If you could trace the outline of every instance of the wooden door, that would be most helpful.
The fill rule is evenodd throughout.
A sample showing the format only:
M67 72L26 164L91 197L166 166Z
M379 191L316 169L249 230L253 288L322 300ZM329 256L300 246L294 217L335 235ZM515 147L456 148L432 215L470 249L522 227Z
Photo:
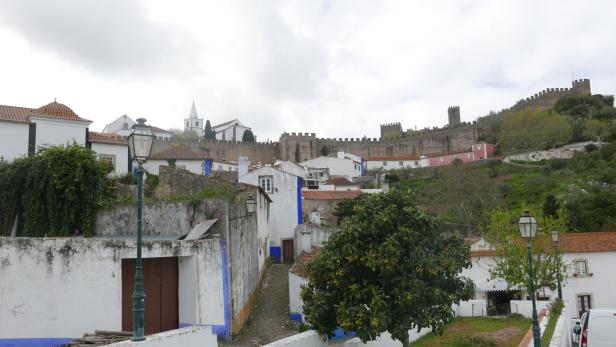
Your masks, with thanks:
M588 311L591 307L591 296L589 295L579 295L578 294L577 299L578 317L582 318L581 317L583 313Z
M145 302L145 334L147 335L170 330L177 329L179 320L178 295L178 263L177 258L145 258L143 262ZM122 330L127 331L132 331L132 294L134 290L135 263L135 259L122 259Z
M294 241L291 239L287 240L283 240L282 242L283 250L283 262L288 263L293 263L294 261Z

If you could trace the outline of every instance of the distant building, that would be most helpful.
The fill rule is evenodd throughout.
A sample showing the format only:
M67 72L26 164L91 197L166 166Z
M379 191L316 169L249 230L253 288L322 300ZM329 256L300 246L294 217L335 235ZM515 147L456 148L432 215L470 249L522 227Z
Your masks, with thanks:
M322 156L302 162L299 164L307 168L320 169L328 169L330 177L336 176L345 177L349 179L362 176L363 174L363 160L359 157L350 153L338 152L336 157Z
M184 119L184 131L193 131L202 137L205 123L204 124L203 118L199 118L196 109L195 102L193 101L190 112L188 118Z
M469 162L482 160L490 158L494 156L495 149L494 145L483 142L476 144L472 145L470 152L458 153L446 155L431 157L429 159L429 167L436 167L440 166L449 165L453 163L453 161L457 159L463 162Z
M215 131L216 139L220 140L233 141L242 141L243 136L244 132L252 129L243 124L237 119L233 119L233 120L213 126L212 125L212 130Z
M133 119L126 115L124 115L119 117L115 120L108 124L104 127L102 133L114 133L123 136L129 136L132 131L132 126L136 123ZM168 139L172 137L172 132L155 126L150 126L155 136L160 139Z
M313 221L319 219L321 223L314 223L326 226L334 226L338 224L338 221L335 215L333 215L334 210L338 203L343 200L356 198L362 194L361 190L308 190L304 190L302 193L302 206L303 214L309 217Z
M113 175L123 175L130 171L128 142L126 137L115 134L93 132L89 132L89 137L88 141L92 150L98 154L99 158L108 162L113 166Z
M385 170L397 169L406 168L414 168L427 167L429 164L429 159L425 156L382 156L378 157L371 157L366 159L366 166L368 170L382 169Z

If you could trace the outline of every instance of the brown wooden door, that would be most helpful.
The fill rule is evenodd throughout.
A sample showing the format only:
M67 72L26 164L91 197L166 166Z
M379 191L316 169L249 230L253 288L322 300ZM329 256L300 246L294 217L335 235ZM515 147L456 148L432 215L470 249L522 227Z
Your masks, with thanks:
M282 240L283 252L283 262L288 263L293 263L294 261L294 241L290 239L291 240Z
M583 313L588 311L591 307L591 296L589 295L579 295L578 294L577 299L578 317L582 318L581 317Z
M177 258L148 258L143 260L144 285L145 299L145 333L146 335L179 328L178 327L179 316L178 301L178 263ZM135 263L135 259L122 259L122 330L127 331L132 331L132 294L134 289Z

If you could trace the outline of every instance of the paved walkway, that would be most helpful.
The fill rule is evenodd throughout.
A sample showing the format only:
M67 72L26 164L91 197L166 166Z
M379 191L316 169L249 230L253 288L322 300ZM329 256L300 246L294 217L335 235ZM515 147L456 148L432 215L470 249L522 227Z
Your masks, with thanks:
M252 347L261 346L294 334L298 333L296 325L289 320L289 303L288 280L288 271L291 265L274 263L270 265L265 275L263 284L258 297L254 308L242 331L230 341L226 342L220 341L218 346L233 347Z

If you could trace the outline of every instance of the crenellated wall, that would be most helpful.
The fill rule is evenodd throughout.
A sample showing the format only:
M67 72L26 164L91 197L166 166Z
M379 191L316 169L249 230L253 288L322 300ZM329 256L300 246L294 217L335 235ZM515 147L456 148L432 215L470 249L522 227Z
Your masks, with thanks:
M572 80L572 88L548 88L527 98L518 101L511 109L514 110L518 110L529 107L531 108L546 109L552 108L560 98L567 96L578 96L591 95L590 80L588 79Z
M275 142L262 142L250 143L238 141L230 141L206 139L187 140L185 139L181 140L175 139L166 140L158 138L153 146L152 153L156 153L179 144L183 144L189 146L191 150L203 153L215 160L226 161L237 161L240 156L246 156L250 159L252 163L271 163L275 158L279 158L279 144Z

